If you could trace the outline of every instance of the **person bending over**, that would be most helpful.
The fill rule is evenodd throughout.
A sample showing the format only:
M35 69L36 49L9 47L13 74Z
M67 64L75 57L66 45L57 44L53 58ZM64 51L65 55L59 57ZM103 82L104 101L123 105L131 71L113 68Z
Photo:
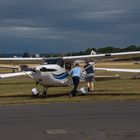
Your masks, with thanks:
M71 97L76 96L77 88L79 84L80 78L82 71L82 70L78 63L76 63L74 68L72 69L71 70L69 73L72 77L73 81L73 88L70 93L69 96Z

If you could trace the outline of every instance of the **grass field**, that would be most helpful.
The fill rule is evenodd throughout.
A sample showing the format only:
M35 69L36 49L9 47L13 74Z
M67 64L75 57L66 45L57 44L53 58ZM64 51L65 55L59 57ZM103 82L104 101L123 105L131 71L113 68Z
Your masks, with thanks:
M31 91L32 88L35 87L42 89L42 87L38 86L35 85L34 80L29 77L23 76L11 78L3 79L0 80L0 104L42 104L54 102L71 102L92 101L117 101L115 100L122 101L126 101L131 100L129 101L139 100L140 102L140 79L132 79L131 77L135 76L133 75L135 74L125 73L119 73L121 78L120 80L99 81L95 81L95 88L94 92L90 95L87 95L83 96L79 94L75 97L74 98L70 98L69 99L68 94L70 90L70 87L64 87L52 88L48 89L48 97L44 99L44 98L39 97L37 98L32 96ZM111 63L107 62L109 63L99 63L95 66L98 67L104 67L133 68L140 68L140 65L136 65L132 63L128 62ZM113 75L117 73L109 72L98 72L95 74L100 75ZM87 83L82 83L79 85L79 89L81 87L85 87ZM2 69L1 68L1 73L6 72L8 72L8 70Z

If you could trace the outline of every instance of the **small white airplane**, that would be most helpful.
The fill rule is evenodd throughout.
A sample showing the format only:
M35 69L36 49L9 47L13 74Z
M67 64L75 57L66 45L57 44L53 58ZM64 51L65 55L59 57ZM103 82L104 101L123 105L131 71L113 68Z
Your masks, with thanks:
M71 68L71 65L77 60L85 60L92 61L97 59L101 59L115 57L121 56L132 55L140 54L140 51L136 51L134 52L130 52L116 53L98 54L90 55L72 56L57 58L0 58L0 62L10 63L15 64L15 63L22 64L25 62L32 62L38 61L42 63L46 63L47 64L40 65L30 69L29 71L25 71L13 73L0 74L0 78L5 78L12 77L16 76L27 75L34 79L37 84L39 84L44 87L42 94L43 98L47 96L47 90L49 87L66 86L70 86L70 80L68 72ZM117 71L126 72L135 72L139 73L140 72L140 68L139 70L133 69L130 70L126 69L120 69L102 68L95 68L95 70ZM40 92L39 93L36 89L32 89L32 93L37 96L38 96ZM95 63L93 62L91 65L92 65Z

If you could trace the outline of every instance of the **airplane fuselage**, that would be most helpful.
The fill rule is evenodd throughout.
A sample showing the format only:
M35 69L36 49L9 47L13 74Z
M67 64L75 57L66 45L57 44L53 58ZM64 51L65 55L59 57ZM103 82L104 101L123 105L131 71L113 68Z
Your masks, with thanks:
M46 65L41 65L35 68L35 69L32 73L32 75L35 81L39 84L45 87L63 86L67 86L68 76L68 74L65 69L64 69L58 65L56 64L48 64Z

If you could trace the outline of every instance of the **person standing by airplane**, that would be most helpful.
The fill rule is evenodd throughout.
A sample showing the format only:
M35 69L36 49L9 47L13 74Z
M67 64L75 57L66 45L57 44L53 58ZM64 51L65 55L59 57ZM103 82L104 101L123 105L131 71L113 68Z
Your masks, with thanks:
M79 84L80 78L82 71L82 70L78 63L76 63L74 68L72 69L71 70L69 73L71 75L73 80L73 84L74 86L69 95L71 97L76 96L77 88Z
M86 61L86 65L84 67L87 75L86 78L88 90L88 92L93 92L94 88L95 75L95 71L92 65L90 65L88 61Z

